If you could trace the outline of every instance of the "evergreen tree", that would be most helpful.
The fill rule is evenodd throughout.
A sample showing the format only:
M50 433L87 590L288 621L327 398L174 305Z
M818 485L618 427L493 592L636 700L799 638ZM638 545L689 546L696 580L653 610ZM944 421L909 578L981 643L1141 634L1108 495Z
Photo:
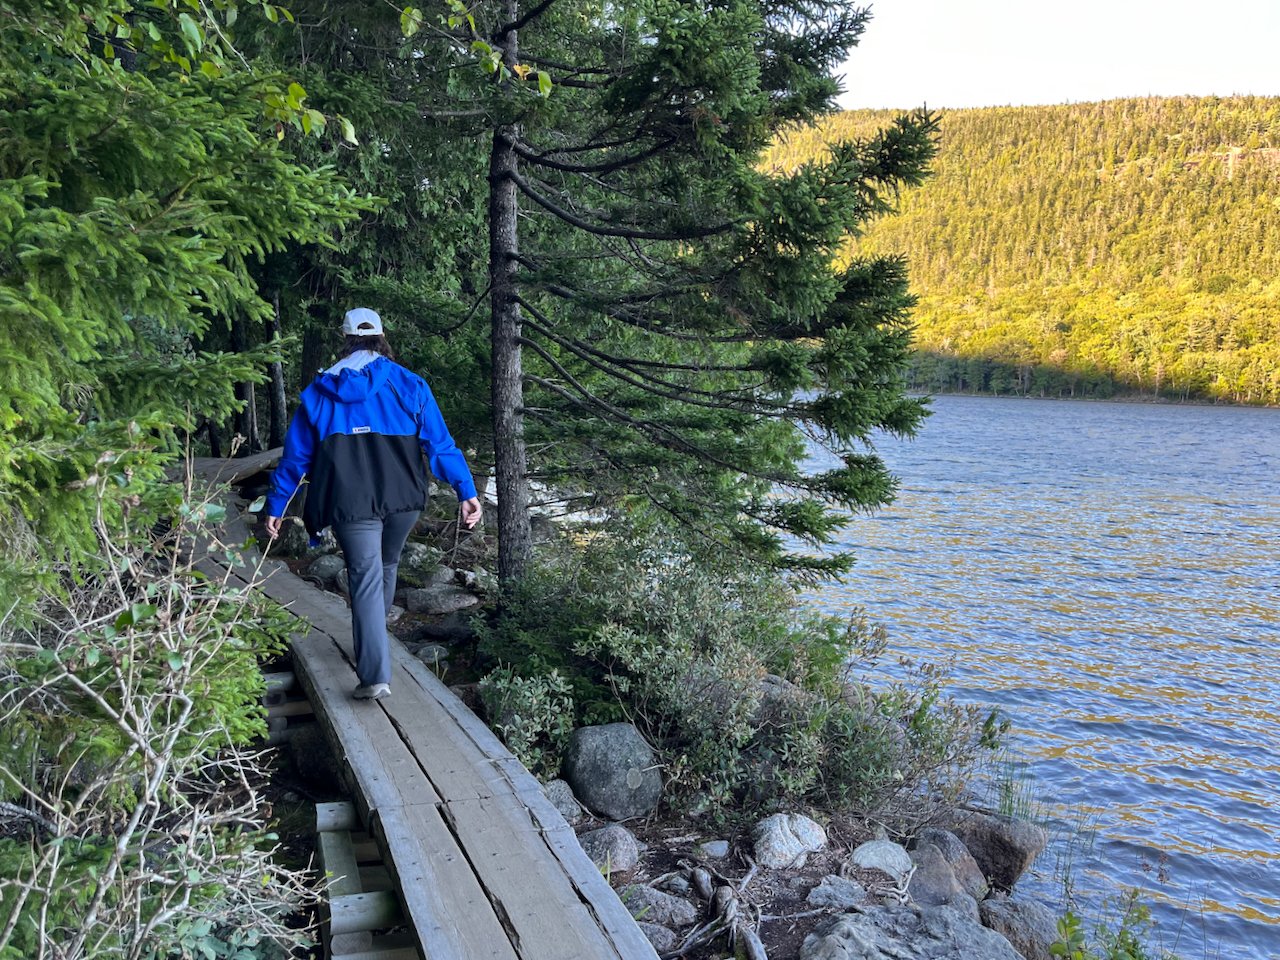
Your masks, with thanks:
M846 3L739 3L711 6L663 1L606 9L564 0L523 5L504 1L454 8L438 25L410 7L394 26L413 34L408 45L394 35L392 21L353 3L299 4L305 49L333 51L323 70L336 98L366 77L393 100L394 124L417 129L387 137L379 170L395 169L398 192L408 183L453 183L459 169L475 183L478 157L487 173L488 249L460 244L447 262L468 277L447 313L469 315L471 291L489 291L489 366L503 579L518 579L529 557L528 480L590 504L640 502L682 518L690 530L718 545L808 570L831 564L783 554L783 533L822 541L838 521L826 506L867 507L888 499L892 481L865 443L876 428L909 433L922 415L920 404L904 397L898 370L907 351L909 298L899 257L869 257L836 271L831 263L845 234L888 210L899 186L918 182L932 153L933 118L916 114L787 176L761 171L758 157L782 125L812 119L826 111L837 88L833 74L865 26L866 14ZM806 432L838 452L840 467L812 478L799 471ZM409 161L402 146L446 142L461 145L447 170ZM436 252L435 222L391 229L398 242ZM476 193L463 187L457 216L471 229Z
M109 0L0 2L0 100L5 104L0 145L0 449L0 538L18 548L84 546L96 500L83 492L108 475L119 481L118 497L132 496L157 473L179 430L201 415L223 416L233 407L232 383L257 377L267 355L199 352L191 339L233 315L262 319L269 310L249 274L249 261L290 241L322 244L333 229L356 213L360 205L330 170L310 170L294 163L278 141L325 122L302 107L305 90L247 71L223 39L238 8L228 0L191 13L185 6ZM6 553L10 575L23 572L20 549Z

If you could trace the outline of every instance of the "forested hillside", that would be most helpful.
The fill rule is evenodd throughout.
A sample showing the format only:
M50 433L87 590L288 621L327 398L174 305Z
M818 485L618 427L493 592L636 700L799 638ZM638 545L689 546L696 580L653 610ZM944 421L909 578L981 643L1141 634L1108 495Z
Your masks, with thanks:
M903 253L909 260L913 288L919 297L915 380L920 389L1078 396L1138 394L1280 404L1280 98L1135 98L1091 104L947 111L941 121L941 149L930 182L903 195L900 215L880 220L855 242L861 254ZM866 136L892 119L892 112L856 111L835 116L815 128L790 131L768 154L770 167L788 169L825 154L826 144Z

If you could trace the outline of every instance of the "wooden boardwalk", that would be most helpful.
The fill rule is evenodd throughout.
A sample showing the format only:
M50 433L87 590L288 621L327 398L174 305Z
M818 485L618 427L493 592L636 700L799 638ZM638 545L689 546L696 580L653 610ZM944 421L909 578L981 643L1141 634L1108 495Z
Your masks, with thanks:
M537 782L495 736L429 669L392 638L392 697L376 702L352 700L355 683L349 609L341 598L318 589L276 564L255 586L299 618L293 646L294 670L330 743L343 764L360 821L379 844L406 921L425 960L654 960L656 953ZM192 474L207 481L234 482L270 466L269 454L256 462L197 460ZM243 582L252 567L236 568L215 550L200 561L205 572ZM251 533L232 503L225 528L228 544L243 545ZM244 551L246 563L254 563L254 551Z

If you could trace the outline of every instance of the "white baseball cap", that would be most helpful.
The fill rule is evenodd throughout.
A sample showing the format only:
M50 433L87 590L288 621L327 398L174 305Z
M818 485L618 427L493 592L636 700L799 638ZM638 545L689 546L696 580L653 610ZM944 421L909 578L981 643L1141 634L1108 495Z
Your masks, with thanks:
M348 311L344 317L342 331L345 335L354 336L374 336L383 334L383 326L379 314L369 308L358 307Z

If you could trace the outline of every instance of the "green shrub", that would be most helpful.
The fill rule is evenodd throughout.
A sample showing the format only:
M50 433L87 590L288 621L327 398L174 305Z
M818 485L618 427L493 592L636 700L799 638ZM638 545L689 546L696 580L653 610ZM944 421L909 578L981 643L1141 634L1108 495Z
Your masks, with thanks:
M573 728L574 711L571 686L557 670L529 677L518 676L509 668L499 668L480 682L480 692L492 725L515 755L532 771L546 777L557 776L565 744Z
M1135 889L1130 891L1120 900L1120 915L1117 921L1100 920L1095 926L1092 937L1087 934L1085 921L1069 909L1058 921L1059 938L1050 948L1051 955L1069 960L1176 960L1174 955L1150 944L1153 925L1148 907L1140 901L1140 892Z
M185 561L219 512L208 504L179 504L171 527L156 523L148 509L173 497L164 489L146 506L140 499L123 518L97 521L100 554L38 565L22 618L0 620L0 801L0 960L41 956L42 944L57 943L60 957L270 957L269 943L287 946L302 938L285 921L310 896L301 876L281 867L271 855L277 842L265 829L270 809L256 791L265 774L250 742L265 733L259 658L278 655L286 640L289 620L279 608L227 582L207 578ZM249 944L236 930L251 930L259 944ZM193 916L209 921L208 929L192 925Z
M810 801L865 813L921 794L958 789L977 760L1004 730L996 719L943 698L939 670L907 670L904 679L871 685L852 682L859 671L873 673L886 645L885 633L859 614L844 621L798 611L794 591L774 572L764 572L713 551L691 549L660 523L615 517L606 528L593 528L576 544L568 541L544 551L533 574L506 600L505 615L481 630L480 651L498 665L498 689L553 676L571 690L576 716L554 713L558 727L625 719L635 723L661 753L669 801L718 808L759 809L785 802ZM552 743L560 733L538 728L533 709L525 708L517 731L502 731L518 754L527 744ZM549 772L544 755L534 759Z

